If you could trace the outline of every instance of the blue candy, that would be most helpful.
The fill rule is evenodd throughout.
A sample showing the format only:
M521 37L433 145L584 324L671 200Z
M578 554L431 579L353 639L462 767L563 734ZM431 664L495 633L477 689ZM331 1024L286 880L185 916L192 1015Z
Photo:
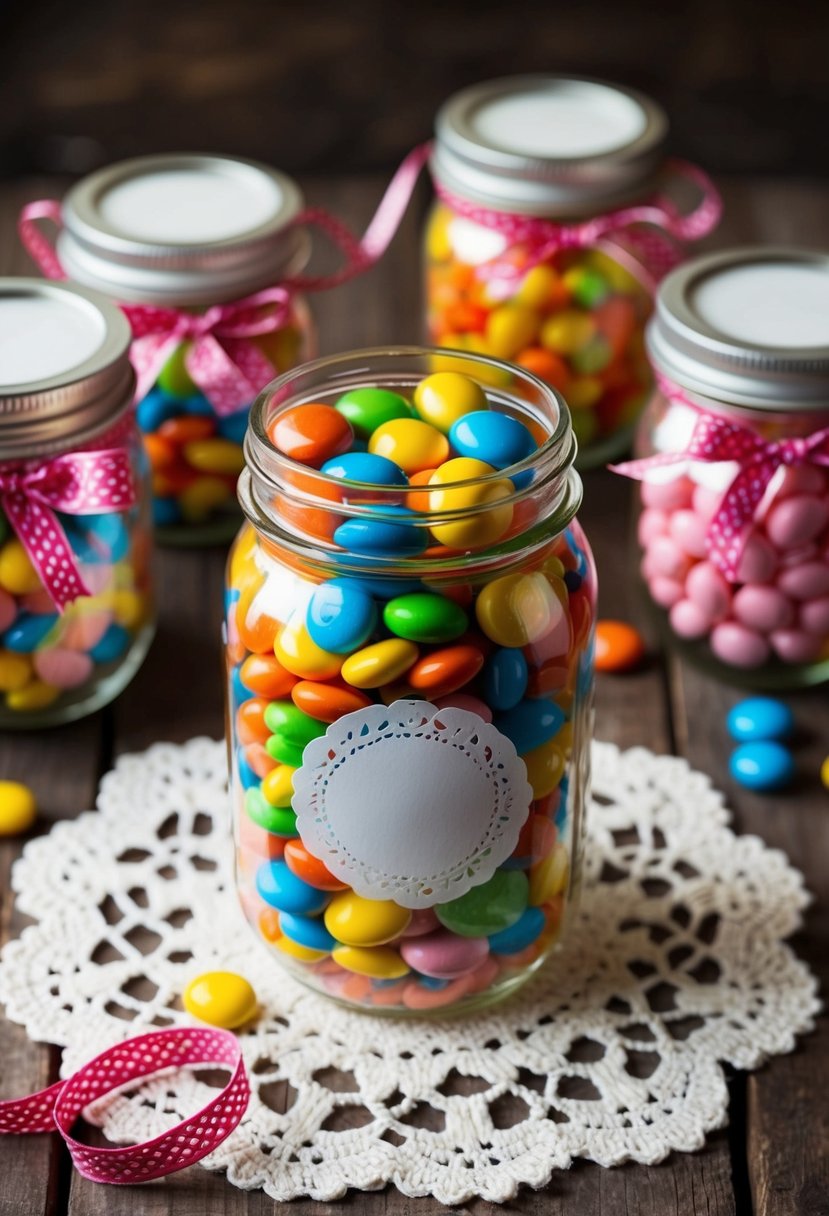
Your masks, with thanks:
M248 763L245 756L243 747L237 748L237 764L240 781L244 790L247 790L259 786L261 780Z
M15 621L3 635L2 644L6 649L20 653L31 653L41 644L57 622L58 618L57 614L32 614L25 612L20 612Z
M356 452L352 450L345 454L331 459L322 465L321 472L329 476L342 480L382 486L401 486L408 485L408 478L402 469L387 457L367 452Z
M136 419L140 430L145 433L155 432L167 420L181 414L181 402L174 401L167 397L159 389L152 389L136 407Z
M182 400L178 401L179 410L184 413L193 416L215 417L215 411L206 398L201 393Z
M794 775L795 767L792 755L781 743L774 741L745 742L735 749L730 760L729 767L732 777L740 784L749 789L763 792L781 789L790 783Z
M519 755L524 755L552 739L558 732L565 720L564 711L553 702L545 699L524 700L512 709L494 716L493 723L499 731L512 741Z
M493 953L509 955L518 953L533 943L541 934L545 926L545 916L541 908L529 906L525 909L518 921L508 928L490 936L489 941L490 948Z
M419 974L418 979L420 986L430 990L438 991L448 987L450 980L444 979Z
M309 949L330 952L338 944L335 938L327 930L322 920L281 911L279 917L279 923L282 933L292 941Z
M327 893L316 889L295 876L284 861L273 861L262 864L257 871L256 880L256 888L261 898L281 912L303 915L314 915L323 911L327 904L329 897Z
M129 550L129 533L123 516L118 513L108 513L79 517L78 522L88 535L91 547L96 555L95 559L115 562L123 560Z
M768 697L759 696L746 699L734 706L727 716L727 725L730 735L739 742L780 740L789 738L794 728L794 716L791 709L784 702Z
M524 460L536 450L536 443L532 435L525 425L516 419L504 414L484 410L469 413L460 418L449 428L449 440L452 447L459 455L481 460L498 469L503 469Z
M130 635L125 628L120 625L113 623L108 628L106 632L96 645L89 652L90 656L97 663L107 663L118 659L126 650L130 642Z
M528 666L522 651L516 648L500 648L492 654L485 664L483 675L485 701L494 710L509 710L518 704L525 695L528 681Z
M233 666L231 674L231 696L234 710L244 701L250 699L250 694L242 682L241 677L241 664Z
M239 445L243 443L247 429L249 412L247 408L241 410L217 419L217 433L221 437Z
M423 552L428 543L428 535L425 529L406 524L402 521L412 516L412 512L401 506L389 506L372 508L373 518L355 518L347 520L336 529L333 537L335 544L350 552L368 555L391 556L417 555ZM388 516L388 520L375 517L378 515Z
M338 578L322 584L316 588L309 603L306 619L306 626L313 641L324 650L339 654L346 654L360 648L374 632L378 622L378 610L373 598L351 580Z
M177 501L171 498L163 498L153 497L152 504L153 523L157 527L165 527L172 526L181 522L182 516Z

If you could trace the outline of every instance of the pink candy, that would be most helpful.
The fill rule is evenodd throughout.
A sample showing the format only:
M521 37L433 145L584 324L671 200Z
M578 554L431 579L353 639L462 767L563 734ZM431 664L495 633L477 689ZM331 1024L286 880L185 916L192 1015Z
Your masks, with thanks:
M399 950L405 962L416 971L433 978L454 979L475 970L486 958L489 952L489 944L487 938L462 937L442 928L425 936L404 941Z
M92 658L83 652L55 647L51 647L35 653L34 658L34 667L40 679L54 687L65 690L80 686L90 678L94 666Z
M762 635L736 622L724 622L714 627L710 637L711 649L718 658L725 663L741 668L749 669L761 666L769 659L771 651L769 644Z
M753 584L746 584L736 592L733 603L734 614L738 621L750 628L766 633L787 627L794 619L794 610L788 598L777 588L773 586Z

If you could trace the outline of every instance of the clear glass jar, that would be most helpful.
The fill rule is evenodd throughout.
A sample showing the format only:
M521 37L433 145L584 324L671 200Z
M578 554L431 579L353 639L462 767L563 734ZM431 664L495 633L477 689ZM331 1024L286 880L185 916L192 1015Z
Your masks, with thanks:
M623 207L650 200L665 185L664 156L668 124L664 112L648 98L632 91L594 81L551 76L529 76L486 82L454 95L438 114L431 168L439 198L428 219L425 238L427 328L430 340L442 346L482 353L513 362L546 380L566 397L579 447L578 467L593 467L630 448L635 423L652 389L652 379L644 347L644 326L650 314L656 274L643 243L629 231L591 237L575 249L564 238L552 252L537 251L526 225L540 219L574 228ZM486 216L508 222L500 232Z
M638 537L642 550L641 571L668 637L691 659L728 682L766 690L817 684L829 679L829 343L825 318L829 313L829 257L788 249L742 249L698 259L671 274L663 283L647 341L661 385L641 421L637 453L646 463L631 470L642 481Z
M412 391L438 367L489 384L505 370L493 360L406 348L361 352L318 361L282 378L253 405L239 494L247 520L229 557L226 625L229 733L238 891L247 919L281 964L316 990L357 1008L393 1014L472 1009L508 994L540 966L559 941L578 891L591 736L595 573L589 546L574 516L582 497L568 412L554 391L526 372L512 375L509 389L487 388L489 413L523 421L533 437L532 455L493 474L491 466L437 494L419 489L435 473L411 471L394 485L347 481L288 457L280 437L297 404L325 410L324 431L343 416L330 407L355 389L378 388L396 396L398 419L413 416ZM372 429L355 421L358 437Z
M307 234L293 223L304 203L295 181L266 166L227 157L173 154L138 158L97 171L76 184L63 200L57 254L70 279L103 291L125 308L135 335L134 361L139 369L137 416L152 470L154 523L161 543L190 546L230 540L240 525L234 484L243 466L242 445L251 398L273 378L313 355L315 342L309 309L300 295L259 302L252 311L235 306L300 271L310 253ZM187 318L212 317L218 305L228 314L205 339L187 333ZM174 310L165 318L158 310Z
M152 545L148 469L131 408L135 379L129 360L130 329L121 312L99 293L64 284L9 278L0 281L0 729L50 726L82 717L112 700L126 686L142 662L155 630L151 565Z

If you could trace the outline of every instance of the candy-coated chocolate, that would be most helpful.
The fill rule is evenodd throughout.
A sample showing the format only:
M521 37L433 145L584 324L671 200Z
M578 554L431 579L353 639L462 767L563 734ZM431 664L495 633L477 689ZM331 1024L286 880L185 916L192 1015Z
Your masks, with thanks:
M8 692L6 696L6 707L16 712L35 711L45 709L52 705L60 695L61 689L40 680L31 680L25 687Z
M336 878L319 859L309 852L300 839L286 841L284 855L285 862L294 874L312 887L326 891L341 891L347 889L347 884Z
M0 836L10 836L20 834L27 831L35 821L37 810L35 797L31 789L24 784L3 779L0 783Z
M529 903L533 906L545 905L565 891L569 880L569 859L567 849L561 842L557 842L548 854L529 868Z
M5 542L0 550L0 588L14 595L22 595L38 591L41 585L39 577L36 572L23 545L15 536Z
M370 689L379 688L396 680L411 668L418 658L419 652L418 647L413 643L402 639L394 638L375 643L349 656L342 665L342 677L348 684L361 689Z
M420 419L408 418L398 418L383 424L374 431L369 440L369 452L387 458L408 474L435 467L446 461L449 455L449 442L443 433Z
M186 1012L204 1022L230 1030L241 1026L250 1021L256 1014L258 1006L255 991L245 978L233 972L213 971L198 976L189 982L182 994L182 1001Z
M507 415L486 410L469 413L455 422L448 433L451 447L461 456L482 460L498 470L527 459L536 449L535 439L523 423Z
M494 724L499 731L512 741L519 755L524 755L548 742L557 735L565 720L565 714L554 702L543 699L522 700L516 707L494 716Z
M0 650L0 692L7 693L14 692L25 687L31 679L33 669L31 659L26 655L13 652Z
M305 964L312 964L319 963L328 956L328 951L311 948L295 941L282 933L280 929L280 935L270 939L272 945L287 956Z
M328 930L343 945L359 947L384 945L404 933L411 919L411 911L402 907L390 900L376 900L363 898L351 890L334 896L326 910L325 923Z
M447 695L434 697L431 698L437 708L458 708L478 715L485 723L491 723L493 719L492 711L486 703L477 697L460 692L454 692Z
M412 417L412 410L407 399L390 390L373 387L363 387L349 390L337 400L335 407L350 423L355 433L366 438L386 423L396 419Z
M627 623L619 620L601 619L596 624L595 666L598 671L607 672L620 672L633 669L641 663L645 654L645 647L643 638L635 628Z
M260 865L256 877L256 887L259 895L267 903L278 910L301 915L316 915L323 911L329 899L328 893L315 889L294 874L284 861L276 861Z
M466 457L458 457L447 461L438 467L430 478L429 486L440 487L429 492L429 509L435 516L455 516L446 522L432 525L430 531L435 540L448 547L461 550L493 544L508 531L513 517L513 506L507 501L515 493L512 483L505 479L491 479L495 469L484 461Z
M408 521L414 517L407 508L400 506L373 506L371 516L348 519L337 527L333 535L334 542L344 550L360 554L382 556L396 556L417 555L426 548L428 541L428 532Z
M346 417L332 406L321 403L306 403L288 409L276 415L267 428L269 437L276 448L285 455L298 462L317 467L329 460L348 451L354 438L354 432Z
M373 598L347 578L337 578L321 584L315 589L308 606L306 621L308 632L314 642L323 649L340 654L348 654L364 645L376 628L378 621L378 610Z
M564 610L549 581L541 572L508 574L493 580L482 589L476 602L476 616L482 631L494 642L508 648L517 648L537 642L553 631L564 615Z
M437 372L423 379L416 388L413 397L415 407L421 419L444 433L448 433L454 423L471 412L487 410L488 404L485 392L474 379L456 372Z
M192 441L183 446L183 456L191 466L202 472L216 475L239 476L245 464L242 449L236 444L221 438L208 439Z
M457 1004L470 990L471 973L446 984L442 988L425 987L421 980L411 981L403 987L402 1002L407 1009L420 1012L449 1007Z
M556 788L562 778L566 765L566 754L556 739L525 753L522 757L526 766L528 779L533 790L534 799L544 798Z
M526 876L519 870L498 870L485 882L472 888L457 899L438 905L435 910L442 925L452 932L468 938L487 937L511 926L519 919L527 904L529 887Z
M341 656L320 647L313 640L302 617L296 614L285 626L277 636L273 646L275 656L285 669L301 679L324 680L336 677L340 672L343 660Z
M57 614L31 615L25 612L20 612L12 626L3 634L2 643L6 649L22 653L29 654L36 650L45 640L54 627L58 619Z
M420 937L440 929L440 924L433 908L426 908L412 910L411 919L402 935L405 938Z
M272 733L266 744L267 749L272 756L283 764L299 767L302 761L302 754L306 746L314 739L325 733L325 725L304 713L291 701L275 701L270 703L264 713L265 723Z
M515 924L489 937L489 947L494 954L513 955L525 949L536 941L543 932L546 921L545 915L539 907L527 907Z
M261 791L268 803L274 808L290 808L293 794L293 778L296 768L287 764L279 763L266 774L261 782Z
M398 597L387 602L383 611L383 621L387 629L399 637L415 642L434 644L453 640L461 636L468 628L468 617L462 608L451 600L439 595L422 592Z
M474 679L483 666L484 657L480 649L474 645L459 644L439 650L435 650L421 658L409 668L406 678L412 688L429 697L442 697L464 687Z
M730 710L727 719L727 727L732 738L740 742L776 740L786 740L794 731L794 716L790 707L780 700L768 697L753 697L741 701Z
M746 742L737 747L732 754L729 765L730 772L735 781L749 789L761 792L773 791L784 788L791 783L795 772L794 760L790 751L778 741L763 740L765 741Z
M291 696L295 705L311 717L327 724L332 723L344 715L365 707L372 703L371 697L339 682L322 682L300 681L291 689Z
M290 807L274 806L269 802L262 789L253 786L245 792L245 811L252 822L266 831L281 837L290 838L298 836L296 828L296 816Z
M400 950L402 956L412 969L428 976L440 979L454 979L472 972L479 966L489 953L489 945L485 936L460 935L444 928L424 936L405 940L401 943Z
M53 646L36 653L33 658L33 664L38 677L46 683L62 690L69 690L82 686L92 677L94 669L93 659L89 654L60 647Z
M505 711L514 708L522 699L526 693L529 676L527 661L521 649L502 647L493 652L487 660L484 669L484 694L489 705L495 710Z
M324 954L330 952L337 943L328 931L321 919L282 911L279 915L279 923L282 934L295 943L304 947Z
M825 788L829 789L829 755L824 760L821 766L820 773L821 780Z
M320 471L328 476L347 481L382 486L402 486L408 484L407 476L400 467L387 457L369 452L359 452L351 451L327 461Z
M252 693L269 700L280 699L290 695L292 689L297 682L297 677L287 670L273 654L251 654L246 658L241 667L240 679L245 688Z
M332 956L341 967L360 976L383 979L396 979L408 974L409 968L400 955L398 951L388 946L365 947L341 945L334 948Z

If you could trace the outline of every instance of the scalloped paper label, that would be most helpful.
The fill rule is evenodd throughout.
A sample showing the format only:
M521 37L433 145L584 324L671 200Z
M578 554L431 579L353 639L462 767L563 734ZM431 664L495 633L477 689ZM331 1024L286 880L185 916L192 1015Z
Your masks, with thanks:
M295 772L292 804L303 843L340 879L365 898L390 899L413 910L452 900L487 880L514 851L533 796L524 764L510 740L476 714L459 708L438 709L427 701L397 701L389 707L374 705L342 717L305 748L302 767Z

